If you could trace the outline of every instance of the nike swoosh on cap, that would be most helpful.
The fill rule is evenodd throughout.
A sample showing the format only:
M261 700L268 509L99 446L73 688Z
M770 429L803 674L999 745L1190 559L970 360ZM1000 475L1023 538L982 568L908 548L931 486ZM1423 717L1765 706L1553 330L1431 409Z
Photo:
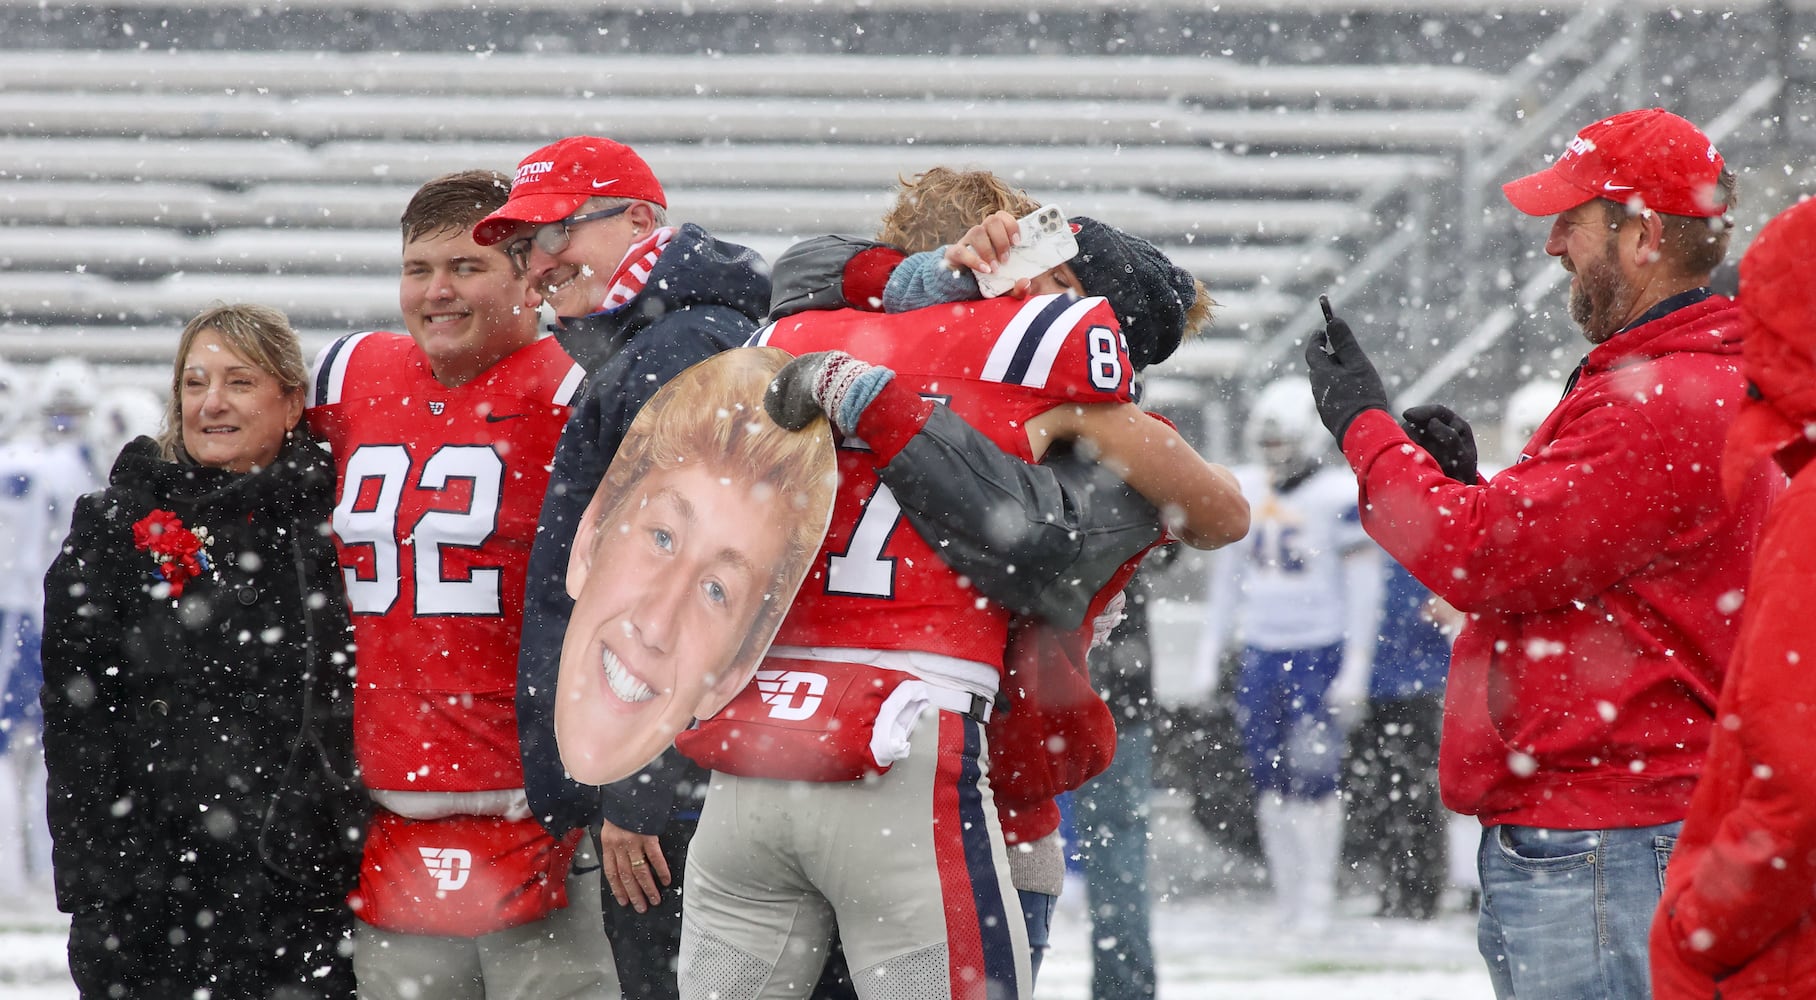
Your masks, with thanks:
M1629 191L1634 190L1634 186L1628 185L1621 185L1610 182L1605 182L1603 186L1603 190L1612 192L1615 191Z
M592 181L591 186L596 189L607 187L618 182L619 178L614 178L603 182L599 181Z

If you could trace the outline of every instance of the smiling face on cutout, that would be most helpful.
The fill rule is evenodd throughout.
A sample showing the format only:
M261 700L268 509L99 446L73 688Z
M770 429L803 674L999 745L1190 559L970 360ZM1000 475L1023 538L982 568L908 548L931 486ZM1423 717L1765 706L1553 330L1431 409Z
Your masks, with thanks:
M604 783L626 777L656 757L694 717L710 715L743 686L756 662L740 663L766 600L777 600L778 566L785 554L784 512L773 487L701 465L652 470L631 485L628 498L596 494L577 534L568 572L568 591L576 600L563 644L555 722L562 760L577 781Z

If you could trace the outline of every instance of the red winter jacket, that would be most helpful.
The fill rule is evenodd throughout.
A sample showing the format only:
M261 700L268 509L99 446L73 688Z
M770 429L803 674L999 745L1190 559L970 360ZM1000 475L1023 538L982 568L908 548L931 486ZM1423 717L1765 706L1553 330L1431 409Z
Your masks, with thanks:
M1712 747L1669 869L1650 943L1656 998L1816 997L1816 729L1816 625L1810 616L1816 593L1816 473L1805 429L1816 416L1816 203L1806 203L1781 215L1763 230L1741 264L1746 374L1763 398L1747 403L1727 445L1736 484L1763 452L1796 477L1768 518L1752 571L1739 643L1721 695Z
M1483 484L1450 481L1385 411L1368 411L1354 421L1342 445L1359 479L1362 516L1368 533L1433 591L1472 616L1454 646L1440 756L1440 787L1446 805L1488 824L1509 823L1567 829L1648 826L1682 819L1705 753L1716 695L1736 637L1741 594L1767 496L1755 496L1733 511L1724 502L1720 477L1722 441L1745 393L1738 359L1738 311L1727 298L1713 295L1611 338L1590 352L1575 384L1535 433L1518 463Z
M1652 938L1654 998L1714 997L1718 980L1722 998L1816 996L1816 740L1816 628L1809 618L1816 594L1816 469L1806 465L1768 519L1754 568L1740 641L1721 699L1719 727L1672 861Z
M1011 845L1035 842L1059 829L1062 819L1055 796L1079 787L1108 768L1115 754L1117 735L1113 714L1092 685L1087 660L1091 625L1067 634L1045 623L1020 622L1007 648L1003 694L1009 710L992 718L987 733L992 788L1005 841Z

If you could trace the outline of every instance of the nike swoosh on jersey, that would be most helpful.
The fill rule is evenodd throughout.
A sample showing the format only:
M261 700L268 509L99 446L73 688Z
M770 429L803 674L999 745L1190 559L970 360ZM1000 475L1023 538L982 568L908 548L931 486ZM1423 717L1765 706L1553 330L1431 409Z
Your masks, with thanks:
M505 421L523 416L521 413L515 414L493 414L489 413L485 415L485 420L492 423Z

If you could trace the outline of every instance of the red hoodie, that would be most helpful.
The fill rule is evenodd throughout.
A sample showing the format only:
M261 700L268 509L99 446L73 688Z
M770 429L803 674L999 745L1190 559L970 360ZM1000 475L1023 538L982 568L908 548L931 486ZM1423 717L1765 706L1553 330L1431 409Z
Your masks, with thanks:
M1727 444L1731 484L1739 485L1761 454L1771 454L1795 478L1767 521L1753 568L1738 647L1722 690L1715 736L1671 865L1650 941L1654 990L1659 1000L1719 997L1737 999L1816 995L1816 745L1810 737L1816 720L1816 626L1808 616L1816 593L1816 472L1807 429L1816 418L1816 281L1816 203L1804 203L1780 215L1761 231L1741 264L1746 373L1762 398L1749 401Z
M1731 510L1722 494L1721 457L1726 432L1744 397L1736 308L1728 298L1711 296L1619 334L1590 352L1573 387L1533 436L1519 462L1486 483L1464 484L1446 478L1385 411L1364 412L1344 437L1344 452L1358 475L1363 522L1370 535L1432 590L1471 617L1453 649L1440 758L1440 787L1447 806L1491 824L1506 823L1565 829L1639 827L1682 820L1704 756L1721 677L1735 644L1743 588L1768 496L1756 494Z

